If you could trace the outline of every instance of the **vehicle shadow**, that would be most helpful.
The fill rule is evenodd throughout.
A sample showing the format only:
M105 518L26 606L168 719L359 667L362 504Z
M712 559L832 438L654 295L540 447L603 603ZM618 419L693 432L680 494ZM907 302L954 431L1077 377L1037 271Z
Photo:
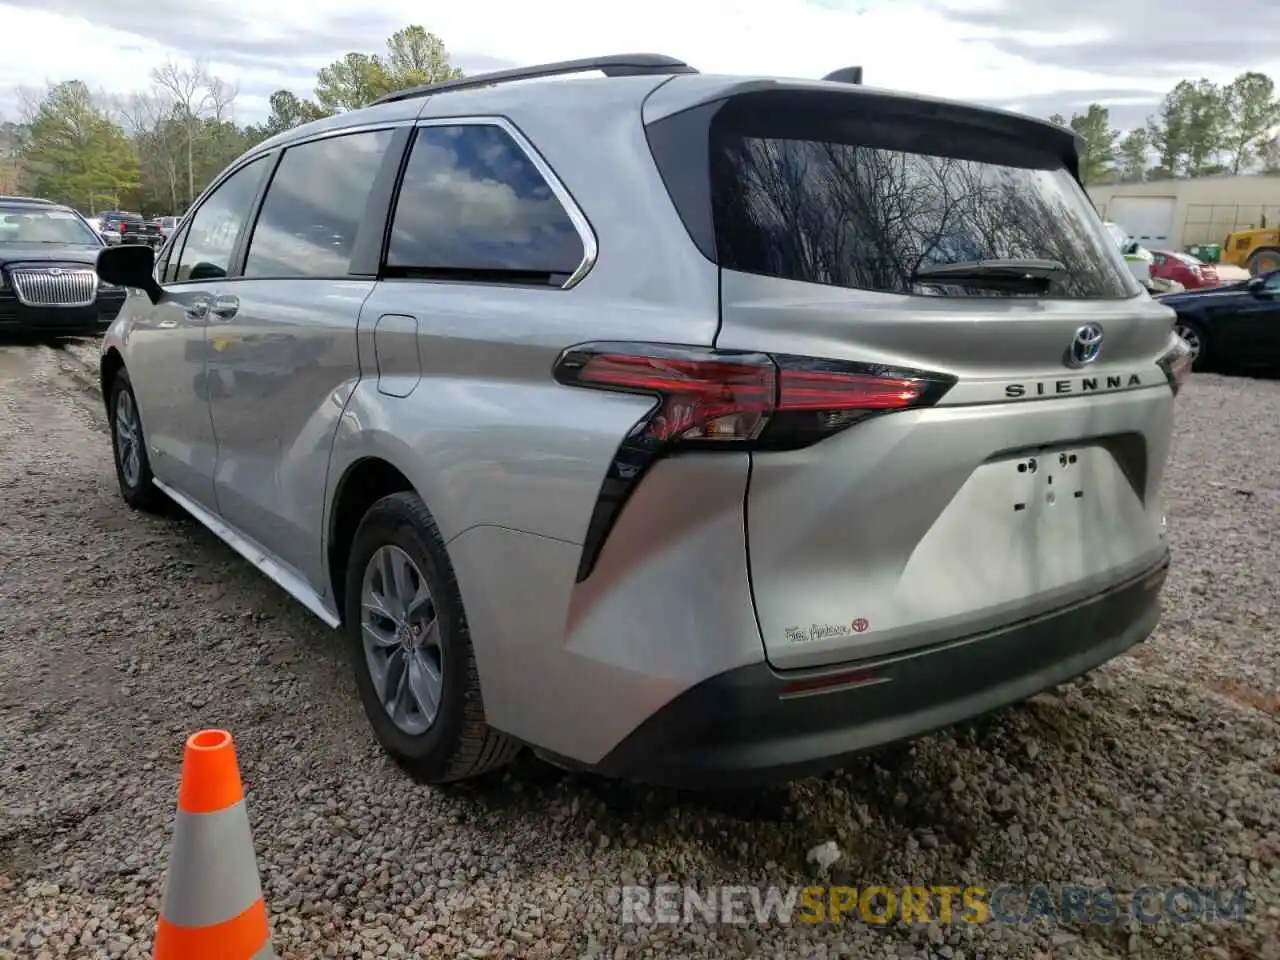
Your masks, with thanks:
M814 822L843 825L835 838L844 854L832 877L835 882L851 879L909 836L924 836L964 850L973 848L992 827L999 829L1016 818L1014 807L988 806L980 820L966 814L955 802L954 771L920 759L920 740L892 745L854 758L843 768L827 775L762 788L716 791L678 790L563 770L525 752L506 769L441 788L455 799L474 804L483 813L545 821L547 811L569 806L571 823L550 829L585 831L587 838L625 823L630 842L643 846L679 820L697 835L708 858L731 873L742 867L742 826L784 839L785 852L771 848L778 864L804 871L809 850L822 838L814 838ZM1031 766L1020 731L1043 726L1033 704L1017 704L936 734L960 751L998 753L1006 770Z

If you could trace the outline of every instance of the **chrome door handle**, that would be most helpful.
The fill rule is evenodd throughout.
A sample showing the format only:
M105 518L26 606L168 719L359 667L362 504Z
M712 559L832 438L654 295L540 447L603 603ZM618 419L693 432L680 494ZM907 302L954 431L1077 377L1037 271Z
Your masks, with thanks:
M239 299L232 295L218 296L214 301L209 311L216 320L230 320L237 314L239 307Z
M206 296L194 299L188 303L185 309L185 315L188 319L195 320L201 320L206 318L209 312L212 299Z

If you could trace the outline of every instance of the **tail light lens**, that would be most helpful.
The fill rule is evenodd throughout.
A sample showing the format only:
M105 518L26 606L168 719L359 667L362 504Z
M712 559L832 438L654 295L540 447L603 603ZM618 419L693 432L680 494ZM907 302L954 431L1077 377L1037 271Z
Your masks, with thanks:
M620 510L649 467L657 460L683 450L782 450L806 447L876 414L933 405L956 382L954 377L936 373L805 357L650 344L594 343L572 348L560 356L554 371L557 382L570 386L653 396L656 403L624 439L605 478L589 527L578 574L579 582L587 578Z
M1165 374L1175 395L1178 393L1192 372L1193 357L1190 346L1177 334L1173 334L1171 345L1157 362Z

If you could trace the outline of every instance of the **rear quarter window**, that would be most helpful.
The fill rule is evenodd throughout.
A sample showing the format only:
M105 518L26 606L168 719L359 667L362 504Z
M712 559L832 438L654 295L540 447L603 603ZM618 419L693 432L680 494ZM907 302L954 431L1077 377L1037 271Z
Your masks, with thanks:
M710 134L711 200L717 259L723 268L799 281L901 295L1026 296L1079 299L1126 299L1140 292L1082 189L1059 159L1016 140L1000 141L956 123L921 120L776 115L768 111L733 110L732 103L712 122ZM994 259L1046 259L1060 262L1067 272L1034 294L916 279L919 267Z
M490 122L426 125L417 131L399 190L385 265L392 276L500 281L559 286L580 269L586 256L583 239L564 205L532 159L504 128Z

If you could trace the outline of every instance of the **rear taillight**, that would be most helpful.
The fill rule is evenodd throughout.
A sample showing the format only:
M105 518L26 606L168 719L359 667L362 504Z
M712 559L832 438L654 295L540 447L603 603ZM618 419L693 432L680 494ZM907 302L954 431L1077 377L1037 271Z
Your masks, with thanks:
M1194 360L1191 347L1178 335L1174 333L1170 346L1157 362L1165 374L1175 395L1179 392L1191 373Z
M119 231L122 235L126 233L126 222L120 222L118 227Z
M806 357L650 344L596 343L570 348L558 359L554 373L557 382L571 386L653 396L656 402L622 443L605 479L589 527L578 574L579 582L588 576L618 513L646 470L659 458L684 450L787 450L811 445L875 414L933 405L956 382L953 377L936 373Z

